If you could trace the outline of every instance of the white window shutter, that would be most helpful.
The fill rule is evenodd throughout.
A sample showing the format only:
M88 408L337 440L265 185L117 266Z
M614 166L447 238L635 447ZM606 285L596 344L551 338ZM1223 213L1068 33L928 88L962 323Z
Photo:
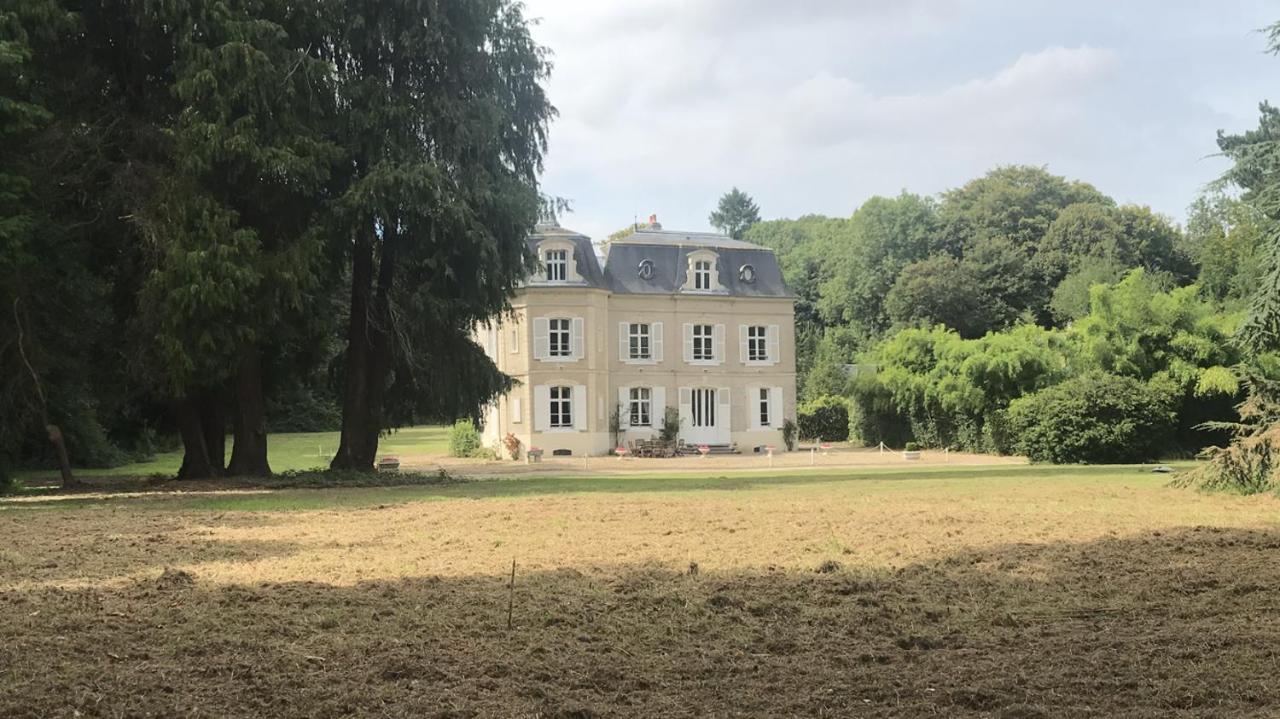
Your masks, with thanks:
M770 426L777 429L781 428L784 416L783 409L782 387L771 387L770 391L769 408Z
M588 406L587 399L587 390L585 385L574 385L572 388L572 413L573 429L580 432L586 430L588 426L586 415L586 410Z
M652 387L651 394L651 426L655 429L660 429L662 425L666 407L665 387L660 386Z
M549 430L550 420L550 394L548 385L537 385L533 387L534 416L534 431L539 432L543 432Z
M748 325L739 325L739 335L740 339L739 346L739 362L744 364L749 360Z
M777 364L780 360L780 344L779 325L774 324L767 327L767 351L770 364Z
M680 387L678 391L679 397L679 414L682 427L691 426L692 422L692 390L688 387Z
M517 424L522 422L522 398L518 397L509 397L509 403L511 414L511 422Z
M630 405L629 387L619 387L618 392L618 399L619 421L620 428L624 430L630 427Z
M718 389L717 394L718 406L717 417L717 427L722 428L727 431L731 431L732 427L731 418L731 388L723 387Z
M759 415L759 388L756 386L747 386L746 391L746 402L745 406L747 410L748 421L747 425L749 429L755 430L760 428Z
M629 331L629 325L625 321L619 324L619 360L626 363L630 358Z
M651 354L653 361L659 363L663 362L663 346L664 348L663 326L663 322L656 322L651 324L650 329Z
M571 321L571 353L574 359L582 359L584 356L584 319L580 317L574 317Z
M533 319L534 337L534 360L547 360L549 353L549 322L547 317L539 317Z
M714 354L714 360L716 364L723 364L725 359L725 325L721 324L716 324L713 328Z
M683 323L683 353L684 361L688 363L693 361L693 325L690 323Z

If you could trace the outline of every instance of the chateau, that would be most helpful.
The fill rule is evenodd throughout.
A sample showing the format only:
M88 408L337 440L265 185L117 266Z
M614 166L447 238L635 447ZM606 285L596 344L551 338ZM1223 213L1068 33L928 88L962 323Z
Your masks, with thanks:
M589 238L553 223L540 224L527 240L540 261L540 271L526 282L513 301L514 314L478 331L478 338L499 369L519 380L518 386L488 408L484 425L485 444L497 447L508 432L518 437L523 448L538 447L547 455L604 455L615 445L609 417L617 409L620 421L619 442L657 437L667 406L679 410L679 437L689 444L725 445L748 453L772 445L782 450L782 423L795 415L794 299L785 286L773 250L721 235L663 230L652 216L649 224L606 246L603 267Z

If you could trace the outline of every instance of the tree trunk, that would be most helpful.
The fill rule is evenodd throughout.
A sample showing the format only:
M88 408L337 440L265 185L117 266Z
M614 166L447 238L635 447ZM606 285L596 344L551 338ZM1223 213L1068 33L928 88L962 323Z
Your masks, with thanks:
M24 325L20 308L21 296L16 296L13 302L13 314L17 335L17 350L32 380L38 404L41 420L44 425L49 439L54 448L61 476L62 488L67 489L79 486L79 482L74 478L71 467L62 432L58 426L49 421L48 407L39 376L26 354Z
M390 370L390 290L394 272L395 232L385 227L383 235L383 250L379 269L377 293L373 293L373 242L370 236L357 241L353 253L351 311L349 325L341 439L338 451L331 463L331 469L374 470L380 433L383 428L383 406L386 384Z
M234 476L269 476L271 471L268 461L268 443L266 429L265 408L261 354L257 348L251 348L243 353L237 372L235 383L236 402L233 417L233 445L231 459L226 472Z
M203 427L197 401L190 395L175 402L173 409L184 448L183 460L178 475L178 479L208 479L216 476L208 454Z
M79 487L80 483L74 478L63 435L58 425L47 424L46 429L49 439L53 445L59 466L61 478L61 485L63 489L68 489Z
M204 392L198 397L197 406L208 460L216 475L226 474L226 419L223 405L217 393L213 392Z

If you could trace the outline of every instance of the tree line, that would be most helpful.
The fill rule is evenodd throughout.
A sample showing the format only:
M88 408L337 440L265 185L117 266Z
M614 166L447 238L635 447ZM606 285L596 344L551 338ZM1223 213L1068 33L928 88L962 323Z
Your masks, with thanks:
M1267 296L1279 216L1266 205L1270 190L1251 189L1274 176L1256 166L1270 156L1277 111L1264 103L1259 130L1218 137L1219 147L1237 166L1193 203L1184 226L1143 206L1120 204L1088 183L1058 176L1039 166L1004 166L935 197L909 193L869 199L847 218L815 216L752 223L743 238L775 249L796 301L801 424L834 438L1016 453L1052 461L1125 461L1196 452L1206 446L1226 443L1252 378L1276 377L1274 330L1256 330L1267 342L1247 344L1245 330L1278 301ZM838 405L847 425L830 412Z
M520 4L504 0L192 0L5 0L0 6L0 412L0 480L16 463L66 454L74 465L104 466L153 449L157 434L175 430L183 444L182 478L269 473L266 415L272 402L327 387L340 411L341 443L331 464L338 469L372 470L380 433L400 423L463 416L510 385L469 337L475 323L498 314L533 262L524 241L544 201L537 184L553 109L542 88L550 68L547 51L533 42Z

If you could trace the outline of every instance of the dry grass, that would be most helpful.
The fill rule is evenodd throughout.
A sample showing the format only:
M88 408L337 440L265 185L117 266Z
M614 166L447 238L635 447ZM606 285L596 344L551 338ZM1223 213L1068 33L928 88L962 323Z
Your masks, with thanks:
M892 475L854 481L821 479L626 486L623 478L586 491L515 482L399 492L383 489L384 503L299 511L236 511L236 505L133 499L62 508L0 508L0 668L0 716L256 716L687 716L714 715L905 716L1271 716L1280 694L1272 678L1280 650L1273 589L1280 581L1277 500L1170 490L1149 474L1014 468L995 478L972 470L945 476ZM507 630L505 575L513 558L518 562L513 629ZM342 492L311 493L340 502Z

